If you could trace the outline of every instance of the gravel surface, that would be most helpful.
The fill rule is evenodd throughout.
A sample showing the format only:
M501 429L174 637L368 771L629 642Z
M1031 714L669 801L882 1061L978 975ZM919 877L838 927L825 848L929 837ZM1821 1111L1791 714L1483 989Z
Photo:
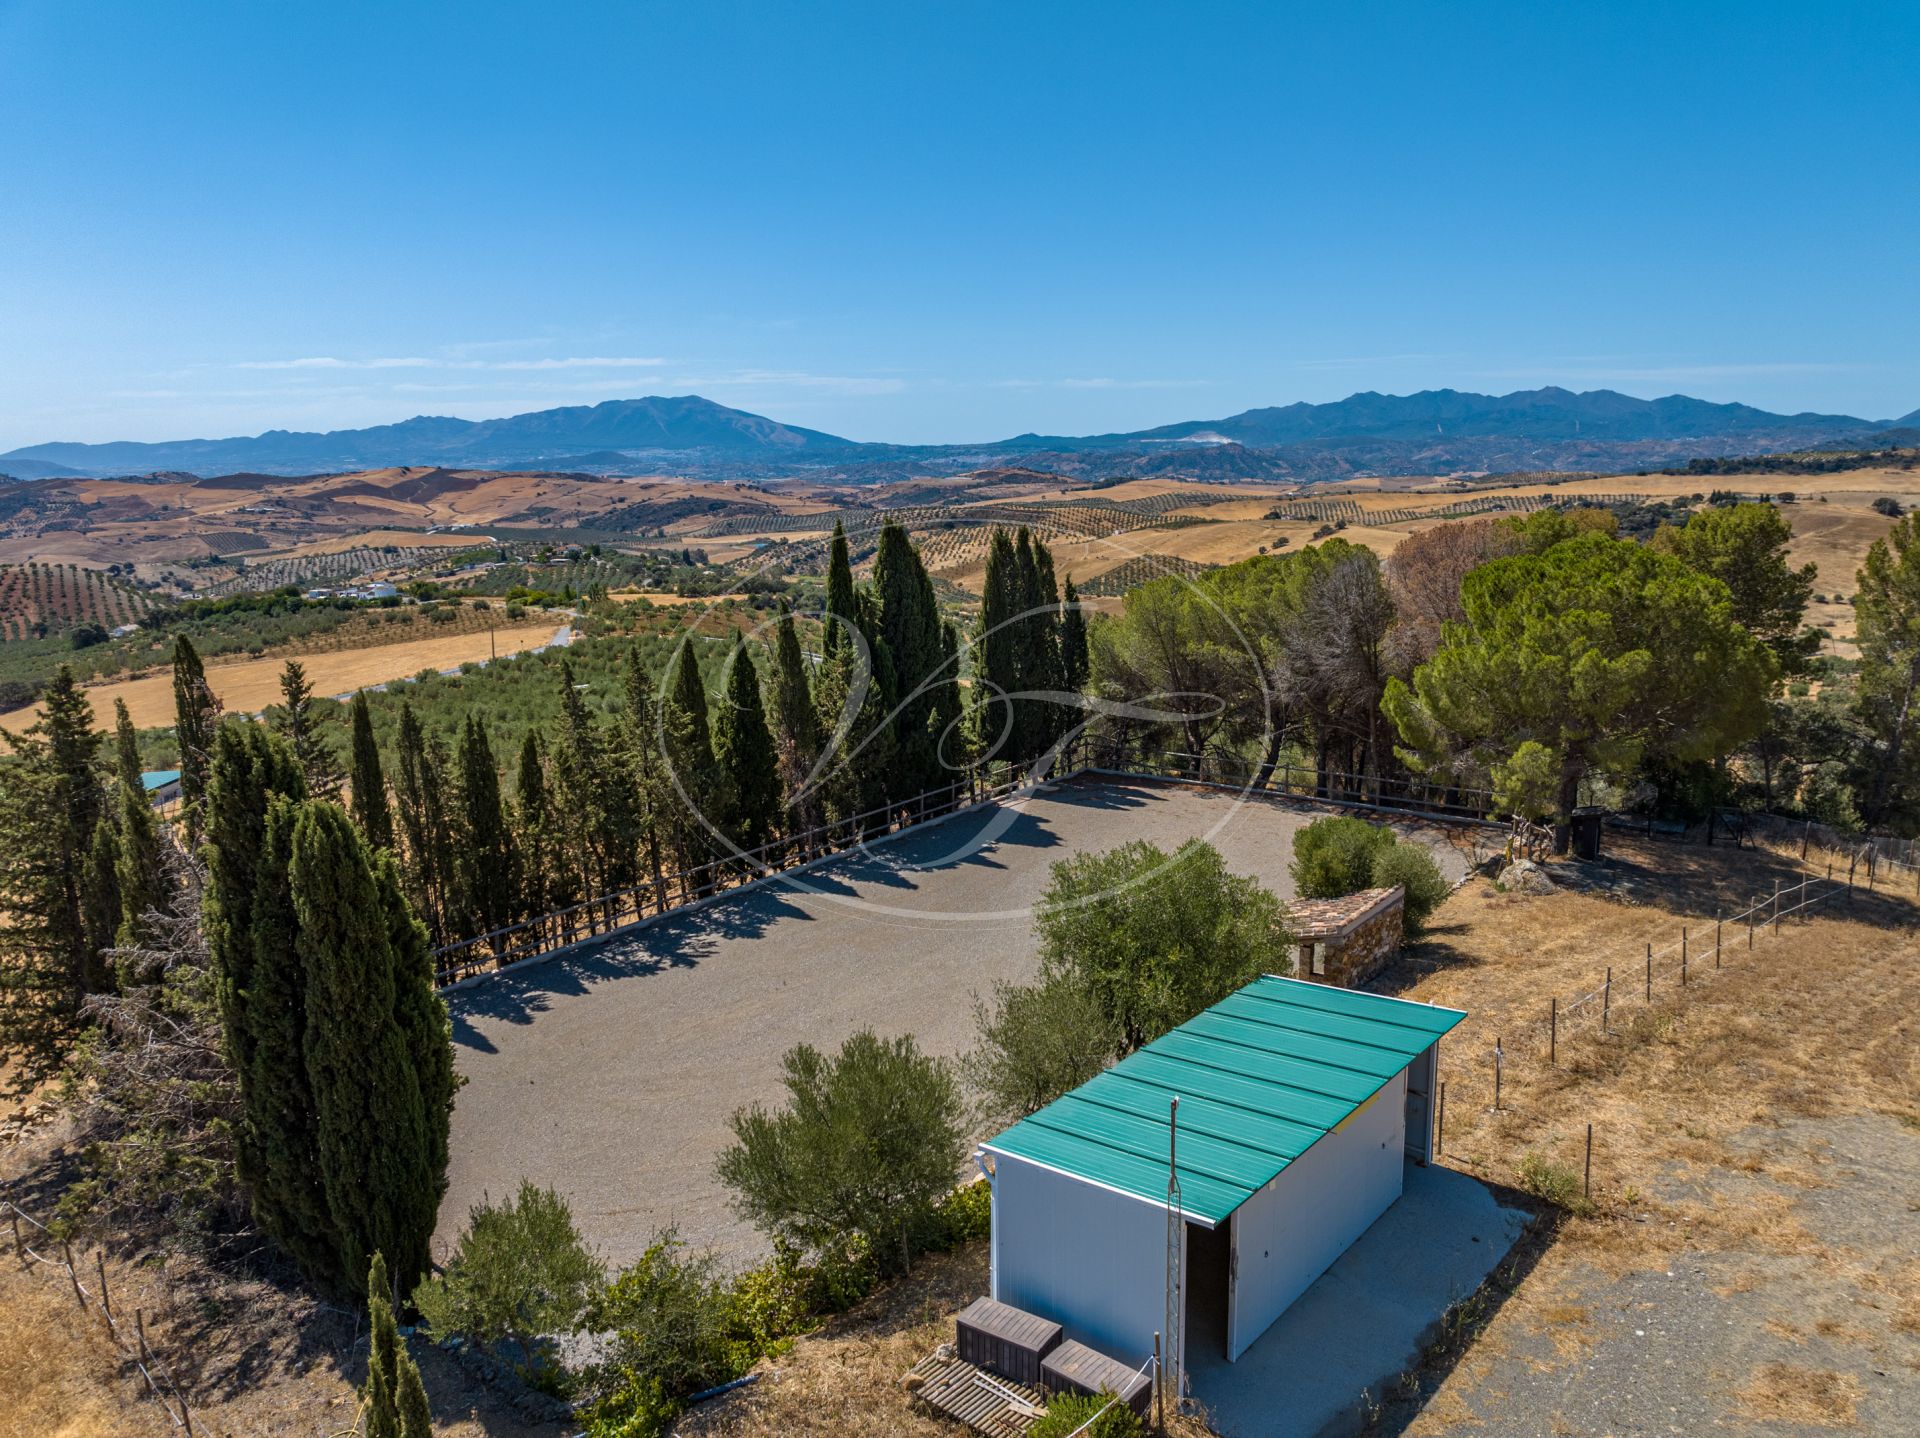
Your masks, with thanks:
M732 1211L712 1171L733 1110L751 1101L780 1102L780 1055L800 1041L831 1048L864 1026L885 1035L912 1032L929 1052L956 1055L974 1039L972 996L1035 971L1030 911L1057 860L1143 838L1170 849L1194 836L1216 844L1233 872L1252 875L1284 897L1293 833L1317 814L1301 806L1237 802L1233 793L1142 783L1080 781L1050 788L1037 797L957 816L740 895L450 993L458 1067L467 1081L457 1095L449 1192L441 1210L439 1244L451 1244L476 1200L510 1196L524 1177L563 1192L588 1240L614 1264L634 1260L664 1225L732 1260L751 1260L766 1246ZM1464 875L1468 861L1438 829L1420 828L1451 880Z

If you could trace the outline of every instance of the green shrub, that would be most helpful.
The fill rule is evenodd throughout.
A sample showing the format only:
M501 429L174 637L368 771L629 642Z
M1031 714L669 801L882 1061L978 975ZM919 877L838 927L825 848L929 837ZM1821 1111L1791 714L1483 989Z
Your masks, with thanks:
M1396 843L1392 829L1350 817L1327 817L1313 821L1295 834L1290 869L1297 896L1306 899L1337 898L1371 886L1376 857Z
M978 1180L955 1190L939 1203L934 1211L943 1231L944 1247L957 1247L969 1242L984 1240L990 1236L992 1191L989 1184Z
M1033 1112L1098 1074L1118 1049L1118 1040L1089 986L1070 975L1057 974L1028 985L997 984L991 1004L976 997L975 1006L980 1042L962 1061L962 1070L985 1118L996 1123L1010 1123Z
M736 1209L767 1233L814 1252L831 1252L856 1235L867 1239L883 1265L911 1266L913 1231L949 1191L966 1152L961 1093L950 1063L921 1053L911 1036L886 1041L865 1030L851 1036L834 1057L803 1043L783 1058L790 1106L775 1113L757 1104L738 1110L730 1121L736 1141L717 1161L717 1175L733 1192Z
M589 1433L635 1438L660 1432L687 1396L737 1376L731 1288L717 1279L712 1255L687 1251L671 1229L659 1236L636 1263L623 1271L588 1305L587 1326L607 1336L603 1360L585 1374L586 1388L594 1397L587 1411Z
M604 1273L600 1264L587 1250L566 1203L554 1190L523 1182L514 1201L498 1206L484 1201L470 1209L469 1221L442 1273L419 1284L412 1297L434 1339L460 1336L485 1345L507 1338L524 1343L538 1336L570 1332L577 1328Z
M1086 1429L1084 1438L1142 1438L1146 1431L1138 1418L1125 1404L1114 1403L1114 1394L1104 1393L1096 1397L1065 1394L1057 1395L1050 1401L1044 1414L1028 1431L1028 1438L1068 1438L1097 1414L1102 1415Z
M1424 846L1412 841L1402 840L1375 854L1371 878L1372 887L1402 886L1405 891L1403 911L1403 935L1410 939L1418 935L1433 912L1449 893L1450 887L1432 856Z

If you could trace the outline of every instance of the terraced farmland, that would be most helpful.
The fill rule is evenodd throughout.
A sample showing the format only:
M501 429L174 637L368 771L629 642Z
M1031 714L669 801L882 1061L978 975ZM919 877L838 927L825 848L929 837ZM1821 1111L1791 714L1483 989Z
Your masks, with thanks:
M13 641L66 630L84 623L96 623L110 629L137 620L154 606L154 599L99 570L76 565L30 562L25 564L0 566L0 640Z
M366 547L251 562L236 576L208 587L207 593L218 598L235 593L265 591L286 586L335 585L387 570L404 569L437 563L445 558L445 547L394 546L390 547Z

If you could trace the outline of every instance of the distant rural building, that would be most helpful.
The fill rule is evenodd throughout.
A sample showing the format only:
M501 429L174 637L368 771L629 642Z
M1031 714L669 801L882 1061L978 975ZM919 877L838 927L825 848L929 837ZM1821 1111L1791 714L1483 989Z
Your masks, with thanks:
M139 631L141 627L139 624L130 622L116 626L109 630L110 637L116 639L126 637Z
M1427 1163L1432 1149L1432 1096L1439 1040L1466 1016L1459 1011L1271 975L1255 981L981 1146L992 1184L991 1297L1061 1326L1064 1336L1134 1367L1143 1363L1168 1322L1170 1280L1177 1282L1179 1331L1168 1335L1172 1360L1206 1346L1234 1361L1401 1195L1406 1162ZM1169 1141L1177 1142L1177 1195L1169 1186Z
M150 805L162 807L178 799L180 795L181 771L177 770L145 771L141 776L143 789Z
M1301 979L1353 988L1364 984L1400 949L1403 932L1404 889L1397 887L1364 890L1334 899L1293 901L1288 908L1288 928L1297 945L1295 975Z

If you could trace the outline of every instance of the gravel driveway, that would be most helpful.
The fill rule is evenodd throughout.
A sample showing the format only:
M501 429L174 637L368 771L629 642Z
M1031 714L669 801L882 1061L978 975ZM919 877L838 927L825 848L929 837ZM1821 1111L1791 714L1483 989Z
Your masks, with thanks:
M1142 838L1170 849L1192 836L1210 839L1235 873L1248 874L1285 897L1293 833L1315 813L1267 802L1237 803L1234 794L1146 783L1077 781L908 833L758 889L478 983L448 995L462 1086L456 1100L449 1193L441 1208L439 1244L451 1244L474 1201L509 1196L526 1177L567 1195L586 1238L612 1263L631 1262L664 1225L734 1261L758 1257L765 1242L733 1214L712 1170L733 1110L753 1100L778 1103L780 1055L800 1041L831 1048L863 1026L887 1036L910 1031L929 1052L956 1055L974 1039L973 994L1033 975L1036 951L1029 911L1056 860ZM1438 830L1424 830L1449 878L1461 877L1467 863Z

